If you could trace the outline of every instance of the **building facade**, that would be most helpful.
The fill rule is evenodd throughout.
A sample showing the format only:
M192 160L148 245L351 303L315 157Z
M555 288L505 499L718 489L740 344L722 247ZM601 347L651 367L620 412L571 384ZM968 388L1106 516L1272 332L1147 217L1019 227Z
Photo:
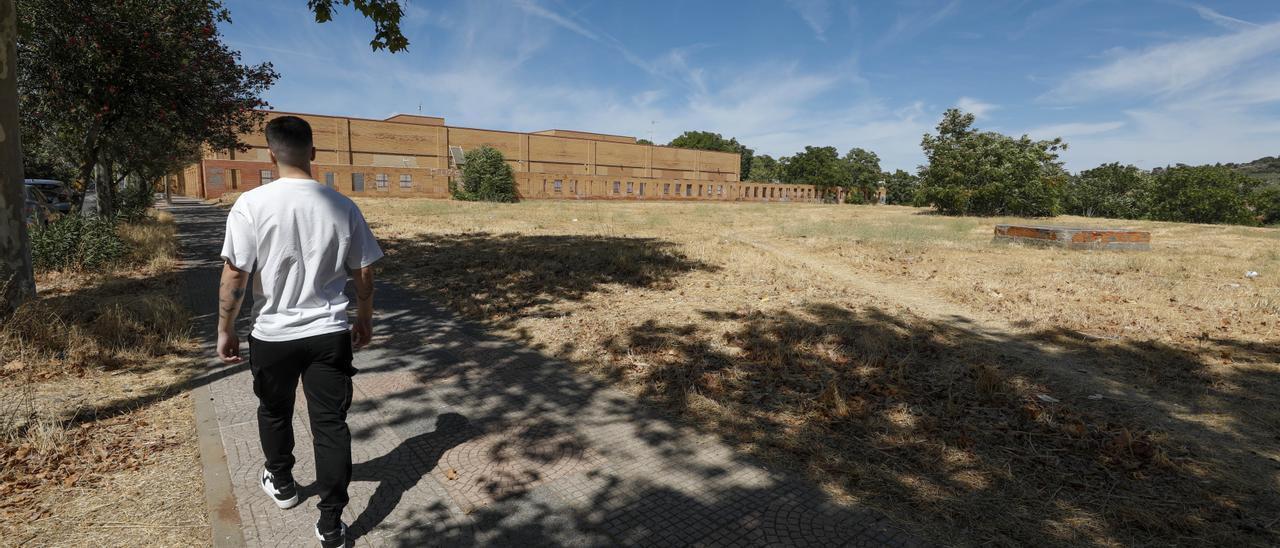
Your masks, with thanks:
M633 137L563 130L524 133L446 126L443 118L402 114L379 120L293 113L311 123L317 154L312 166L313 178L349 196L449 197L449 180L460 175L455 161L462 152L486 145L500 150L515 173L517 190L521 199L722 200L735 201L820 201L819 191L811 185L741 182L739 154L638 144ZM228 192L243 192L277 178L262 132L240 136L250 148L246 151L212 151L171 179L175 193L212 199ZM267 120L290 113L268 111Z

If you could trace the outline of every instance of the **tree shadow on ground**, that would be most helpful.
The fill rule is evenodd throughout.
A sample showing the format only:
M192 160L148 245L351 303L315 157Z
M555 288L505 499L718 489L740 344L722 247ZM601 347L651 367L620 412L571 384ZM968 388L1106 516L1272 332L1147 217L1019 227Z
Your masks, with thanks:
M578 300L609 285L636 288L669 288L678 276L697 271L715 272L718 267L684 256L674 243L652 238L570 235L547 235L495 234L479 232L447 235L430 234L381 241L389 257L379 272L402 286L420 290L433 299L470 317L486 320L486 324L501 327L510 325L515 319L547 313L550 304Z
M647 399L705 425L771 462L787 462L905 516L915 516L938 537L962 544L1042 545L1061 544L1272 545L1280 541L1274 518L1280 511L1279 464L1256 452L1276 448L1276 412L1256 409L1258 401L1279 402L1280 373L1273 348L1230 341L1217 342L1257 361L1249 366L1215 370L1202 354L1152 341L1100 343L1059 330L1020 335L988 333L962 321L937 322L872 308L856 310L829 304L811 304L797 310L762 313L704 311L705 324L643 323L609 341L615 380L637 386Z

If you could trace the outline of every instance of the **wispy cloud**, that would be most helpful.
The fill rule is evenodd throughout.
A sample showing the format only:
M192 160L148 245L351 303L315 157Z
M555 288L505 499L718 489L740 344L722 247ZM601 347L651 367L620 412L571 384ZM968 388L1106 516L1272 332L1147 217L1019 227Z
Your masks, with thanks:
M896 42L908 40L939 24L956 13L963 0L950 0L934 9L924 9L901 13L896 18L894 24L889 27L876 43L875 48L879 49Z
M991 112L1000 108L1000 106L995 104L984 102L980 100L969 97L961 97L956 102L955 107L963 111L971 113L978 119L985 118Z
M815 39L822 42L826 42L826 33L831 21L831 5L829 0L786 0L787 6L794 10L814 32Z
M1108 121L1110 122L1088 123L1076 122L1043 126L1028 130L1026 134L1037 139L1052 139L1058 137L1067 138L1100 134L1116 130L1125 126L1125 122L1121 121Z
M1068 102L1091 99L1118 94L1137 96L1168 96L1193 90L1237 73L1249 66L1251 62L1265 59L1280 51L1280 21L1270 24L1252 27L1221 36L1191 39L1168 43L1140 51L1119 51L1112 54L1112 59L1104 65L1080 71L1071 75L1042 98L1054 102Z
M1225 28L1232 30L1245 30L1258 27L1258 25L1250 22L1224 15L1206 6L1195 4L1191 4L1188 6L1194 10L1205 20Z

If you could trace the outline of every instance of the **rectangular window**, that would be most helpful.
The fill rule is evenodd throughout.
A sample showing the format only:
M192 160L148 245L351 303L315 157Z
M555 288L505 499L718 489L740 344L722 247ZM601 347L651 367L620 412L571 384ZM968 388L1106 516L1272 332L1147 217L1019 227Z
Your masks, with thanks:
M626 193L629 194L633 194L634 190L634 182L630 181L628 181L626 185Z
M718 185L717 188L717 193L720 197L724 195L724 189L723 185Z
M401 174L399 178L399 184L400 188L405 189L412 189L413 187L412 177L411 174Z
M646 183L642 182L639 185L639 195L644 197L645 193L645 189Z
M271 182L274 179L272 170L260 170L260 184L264 185Z
M575 196L577 193L577 180L572 180L570 183L570 193L574 194Z
M352 187L352 192L363 192L365 189L365 173L357 173L353 172L351 175Z
M388 178L387 174L383 173L377 173L375 179L376 189L383 191L388 190Z
M335 172L325 172L324 177L325 181L325 185L330 188L336 188L335 183Z
M621 190L620 192L621 185L620 181L614 181L613 184L613 194L620 194Z
M240 169L229 169L230 177L230 184L232 189L238 189L240 181Z
M690 197L692 196L693 186L692 184L686 184L685 187L685 195L686 197Z
M561 180L554 180L553 183L554 192L557 193L561 193L562 191L562 187L563 181Z
M663 188L663 194L665 195L669 195L670 193L670 184L668 183L664 183Z

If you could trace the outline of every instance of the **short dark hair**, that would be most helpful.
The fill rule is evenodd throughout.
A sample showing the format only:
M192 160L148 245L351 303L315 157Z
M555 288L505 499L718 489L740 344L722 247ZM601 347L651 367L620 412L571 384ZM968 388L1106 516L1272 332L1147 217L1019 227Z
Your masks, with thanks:
M296 167L305 167L310 163L313 144L312 129L306 121L296 116L281 116L271 120L267 125L265 130L267 143L278 163L284 164Z

